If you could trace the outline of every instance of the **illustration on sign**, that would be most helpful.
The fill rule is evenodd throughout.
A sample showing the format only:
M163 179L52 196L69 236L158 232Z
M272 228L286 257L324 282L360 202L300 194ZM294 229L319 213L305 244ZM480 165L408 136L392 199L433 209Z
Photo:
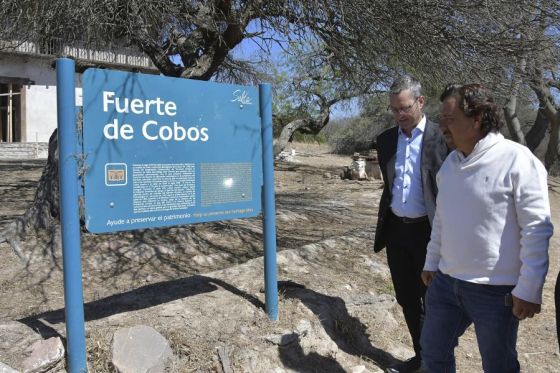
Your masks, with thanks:
M105 186L125 186L127 183L127 165L123 163L107 163L105 166Z
M256 216L261 208L262 165L261 120L258 105L258 89L254 87L215 83L98 69L88 69L83 76L83 147L87 171L84 177L86 228L90 231L96 233L193 223Z

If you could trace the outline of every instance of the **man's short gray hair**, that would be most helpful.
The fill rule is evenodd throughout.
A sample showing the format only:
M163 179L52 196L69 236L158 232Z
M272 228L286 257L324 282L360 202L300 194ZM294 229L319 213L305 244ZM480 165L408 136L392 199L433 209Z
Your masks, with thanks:
M389 94L393 95L398 94L405 90L410 90L412 94L414 99L416 99L422 95L422 90L421 83L410 75L404 75L397 78L393 83L390 88Z

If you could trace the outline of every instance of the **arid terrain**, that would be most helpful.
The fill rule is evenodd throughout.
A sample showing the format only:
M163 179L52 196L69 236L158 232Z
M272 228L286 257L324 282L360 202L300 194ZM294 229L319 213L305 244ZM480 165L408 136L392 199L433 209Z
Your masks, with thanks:
M295 144L296 155L292 162L278 161L275 170L279 296L279 321L270 321L264 310L265 301L260 218L101 235L82 233L82 266L88 366L91 372L116 372L111 362L111 339L119 328L137 325L150 325L168 340L173 353L165 371L172 372L380 372L389 364L413 355L404 320L395 302L384 252L373 254L373 237L382 182L378 180L351 181L339 179L340 169L351 164L351 158L330 154L326 146ZM31 260L24 266L6 243L0 245L0 362L19 370L30 344L35 340L65 335L61 247L59 237L39 232L29 234L22 243L22 249ZM555 279L560 267L560 236L556 232L550 244L550 267L541 315L521 323L518 342L519 359L524 372L560 372L560 356L556 339L553 292ZM5 227L24 212L32 198L45 161L0 161L0 228ZM475 334L471 329L461 339L457 354L459 372L482 372ZM549 183L553 221L558 231L560 204L560 180L551 178ZM65 371L62 361L52 372Z

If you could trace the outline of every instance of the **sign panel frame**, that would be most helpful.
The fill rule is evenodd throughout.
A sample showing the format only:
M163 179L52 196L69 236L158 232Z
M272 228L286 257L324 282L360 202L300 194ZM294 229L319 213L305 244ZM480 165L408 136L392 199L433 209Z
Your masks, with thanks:
M257 216L261 210L262 163L261 120L259 105L259 92L257 87L217 83L92 68L83 74L83 151L85 156L84 189L86 229L93 233L100 233L178 225Z

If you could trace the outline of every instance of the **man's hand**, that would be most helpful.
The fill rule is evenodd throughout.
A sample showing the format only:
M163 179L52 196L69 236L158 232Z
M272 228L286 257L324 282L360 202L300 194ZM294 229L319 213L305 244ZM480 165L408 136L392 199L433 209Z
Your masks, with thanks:
M421 278L424 283L427 287L430 286L433 279L436 274L436 271L423 271L421 275Z
M541 309L541 305L539 304L532 303L516 297L512 294L512 301L513 307L512 311L515 317L516 317L520 320L527 318L532 318L536 314L540 313Z

